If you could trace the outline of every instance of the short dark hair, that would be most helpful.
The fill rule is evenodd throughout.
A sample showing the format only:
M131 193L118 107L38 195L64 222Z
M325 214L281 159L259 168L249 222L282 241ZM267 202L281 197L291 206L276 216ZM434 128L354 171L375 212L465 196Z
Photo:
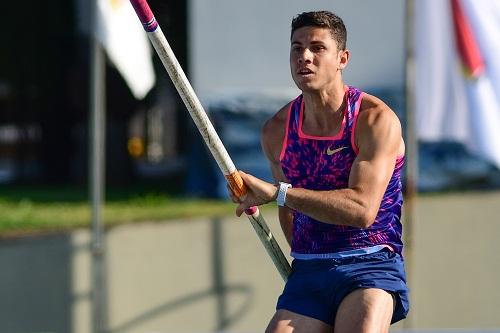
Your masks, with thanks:
M303 27L311 26L329 29L333 38L337 41L338 50L346 50L347 32L344 24L342 19L337 15L329 11L312 11L310 12L304 12L295 16L292 21L291 28L291 38L296 30Z

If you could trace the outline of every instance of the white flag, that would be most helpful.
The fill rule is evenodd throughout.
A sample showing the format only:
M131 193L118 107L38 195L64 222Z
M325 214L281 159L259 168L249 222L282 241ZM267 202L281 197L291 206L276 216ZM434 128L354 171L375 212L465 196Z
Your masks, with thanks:
M143 99L153 86L155 82L155 76L152 63L152 58L151 48L147 36L132 7L128 0L97 0L97 23L96 30L97 38L102 44L109 58L113 63L121 74L134 96L138 99Z
M415 2L416 9L415 14L416 113L418 137L424 141L453 140L464 143L471 152L486 159L500 168L500 0L420 0Z

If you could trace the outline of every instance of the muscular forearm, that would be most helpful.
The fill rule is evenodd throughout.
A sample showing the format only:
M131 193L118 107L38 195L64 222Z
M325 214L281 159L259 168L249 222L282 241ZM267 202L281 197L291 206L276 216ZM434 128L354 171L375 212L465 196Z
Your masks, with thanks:
M373 223L379 208L383 192L379 193L372 189L363 190L363 187L355 187L338 190L324 191L309 190L301 188L289 188L286 197L285 205L290 208L300 212L322 222L333 224L352 226L362 228L367 228ZM239 205L235 211L239 217L248 207L260 205L276 200L278 191L277 186L266 182L240 171L240 175L249 189L245 198Z
M292 188L288 190L286 198L286 206L301 212L319 221L326 223L364 228L368 227L372 224L375 217L373 213L373 209L363 200L360 192L349 188L340 190L326 191L315 191L299 188Z

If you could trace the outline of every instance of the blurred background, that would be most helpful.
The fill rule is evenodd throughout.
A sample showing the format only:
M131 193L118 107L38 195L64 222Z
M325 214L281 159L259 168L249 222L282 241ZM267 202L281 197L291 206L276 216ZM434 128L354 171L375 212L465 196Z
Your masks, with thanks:
M233 205L227 202L225 180L207 149L127 0L57 0L49 1L4 2L0 16L0 259L0 332L262 332L272 314L283 283L245 219L233 218ZM290 77L288 59L291 18L302 11L326 9L338 13L346 23L351 60L344 74L345 82L381 98L397 113L403 124L407 146L405 233L408 278L412 293L411 317L395 326L393 331L500 331L500 299L496 286L500 276L499 249L500 151L500 3L496 0L347 1L300 1L150 0L150 7L237 167L271 181L268 165L260 149L260 129L264 121L299 93ZM264 213L286 255L289 250L279 230L275 209L264 206Z

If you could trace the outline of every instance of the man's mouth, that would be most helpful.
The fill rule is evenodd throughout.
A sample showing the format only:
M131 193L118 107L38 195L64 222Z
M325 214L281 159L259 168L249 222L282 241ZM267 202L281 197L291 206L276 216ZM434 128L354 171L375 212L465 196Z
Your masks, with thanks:
M313 71L307 68L303 68L297 71L298 75L305 76L312 74L313 74Z

